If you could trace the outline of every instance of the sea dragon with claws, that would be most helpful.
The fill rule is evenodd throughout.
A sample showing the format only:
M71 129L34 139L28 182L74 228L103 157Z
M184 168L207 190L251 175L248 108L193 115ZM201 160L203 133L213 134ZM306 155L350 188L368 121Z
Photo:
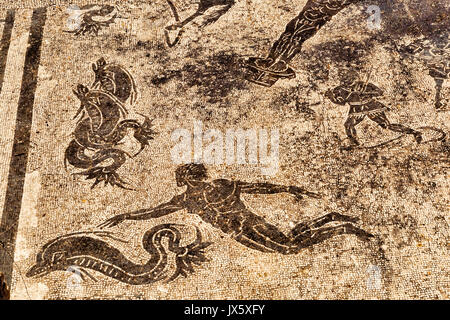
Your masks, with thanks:
M174 280L181 276L185 277L190 273L194 272L194 265L199 265L207 260L203 250L212 243L203 241L200 231L196 227L196 239L191 243L185 246L179 245L182 237L178 224L163 224L154 227L145 233L142 241L143 247L150 255L150 259L144 264L137 264L131 261L117 249L103 240L92 236L95 235L101 238L107 238L118 240L112 236L110 232L99 231L91 232L79 232L61 236L45 244L38 253L36 259L36 264L29 269L26 276L31 277L43 276L51 272L68 270L77 267L80 271L80 275L83 279L87 276L95 280L86 269L90 269L127 284L138 285L150 284L159 281L165 280L169 282ZM175 270L171 271L168 256L168 250L175 255ZM167 250L164 244L163 239L167 239ZM167 274L172 271L172 275Z
M111 5L97 5L87 5L80 7L82 8L75 7L72 14L79 20L75 29L70 31L66 31L66 32L75 34L76 36L83 35L93 35L97 36L99 32L102 28L107 27L115 22L115 20L118 16L118 12L116 7Z
M111 63L107 63L103 57L96 61L98 62L92 64L92 68L95 74L95 78L91 88L101 90L108 92L113 95L123 103L130 99L130 104L135 104L137 97L137 88L133 77L125 68L119 65Z
M87 179L95 179L92 188L102 181L107 184L127 189L126 184L118 175L116 171L126 162L126 156L135 157L147 146L155 133L151 128L153 122L147 117L142 115L145 119L142 124L133 119L126 119L127 111L124 104L129 98L134 102L136 91L133 79L130 74L121 67L114 65L108 65L102 57L93 67L95 74L95 81L90 89L80 83L73 92L82 103L74 118L81 116L73 134L74 138L69 144L65 152L65 164L69 163L74 167L87 170L77 174L85 175ZM124 151L116 147L127 134L129 128L134 130L134 138L140 143L141 148L134 156L130 156Z

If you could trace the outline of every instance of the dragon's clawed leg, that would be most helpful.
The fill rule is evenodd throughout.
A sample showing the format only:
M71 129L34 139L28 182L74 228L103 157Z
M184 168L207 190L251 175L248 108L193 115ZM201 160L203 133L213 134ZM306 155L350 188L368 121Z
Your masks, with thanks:
M114 171L110 171L104 167L95 167L90 169L76 174L86 176L85 180L93 179L95 180L91 188L92 189L96 187L99 183L103 181L105 185L117 186L124 189L130 190L134 190L134 189L127 187L128 183L121 179L119 175Z
M140 150L134 155L136 156L142 152L145 148L145 147L149 145L149 141L154 139L154 135L156 134L156 131L152 130L152 120L151 120L146 116L141 114L139 114L145 118L144 122L140 125L138 127L135 131L134 134L134 138L140 142L141 146Z
M177 268L175 272L167 281L168 282L172 281L180 276L186 277L190 273L194 273L194 265L200 265L204 262L208 260L205 256L205 249L213 243L209 242L203 242L201 234L198 228L196 228L197 234L197 238L194 242L190 244L185 247L179 247L177 251L181 251L177 255L176 260L176 264Z
M91 188L93 188L101 182L103 181L105 185L117 186L124 189L133 190L133 189L126 187L127 183L119 177L116 171L125 163L127 154L123 151L118 149L110 148L112 149L107 149L99 150L96 155L92 162L90 167L83 167L88 170L74 174L77 175L81 175L86 177L85 180L93 179L94 182ZM108 165L103 165L105 161L109 161L112 160L112 164Z

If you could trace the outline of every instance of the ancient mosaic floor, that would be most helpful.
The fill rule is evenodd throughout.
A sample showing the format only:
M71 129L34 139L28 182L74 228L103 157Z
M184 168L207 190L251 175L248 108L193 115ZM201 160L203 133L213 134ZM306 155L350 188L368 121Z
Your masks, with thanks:
M450 291L449 202L449 2L445 0L205 0L55 1L3 0L0 6L0 220L0 295L14 299L448 299Z

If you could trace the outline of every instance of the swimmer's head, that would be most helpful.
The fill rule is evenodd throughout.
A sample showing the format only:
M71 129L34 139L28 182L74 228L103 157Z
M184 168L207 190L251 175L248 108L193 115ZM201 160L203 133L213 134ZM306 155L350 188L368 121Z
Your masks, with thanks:
M203 164L199 164L191 163L192 164L187 164L179 166L176 170L175 173L176 176L177 186L181 187L187 184L187 181L200 181L204 180L208 178L207 174L207 170Z

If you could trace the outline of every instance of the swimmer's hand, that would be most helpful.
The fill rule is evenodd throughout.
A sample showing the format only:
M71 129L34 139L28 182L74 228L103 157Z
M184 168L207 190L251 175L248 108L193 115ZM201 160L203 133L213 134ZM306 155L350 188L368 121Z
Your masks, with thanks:
M104 228L108 228L113 227L121 223L125 220L127 219L127 214L119 214L107 220L98 226L102 229Z
M298 200L302 200L304 195L308 196L309 197L317 199L321 198L321 196L320 194L308 191L303 188L295 186L290 186L288 192L295 196L297 199Z

